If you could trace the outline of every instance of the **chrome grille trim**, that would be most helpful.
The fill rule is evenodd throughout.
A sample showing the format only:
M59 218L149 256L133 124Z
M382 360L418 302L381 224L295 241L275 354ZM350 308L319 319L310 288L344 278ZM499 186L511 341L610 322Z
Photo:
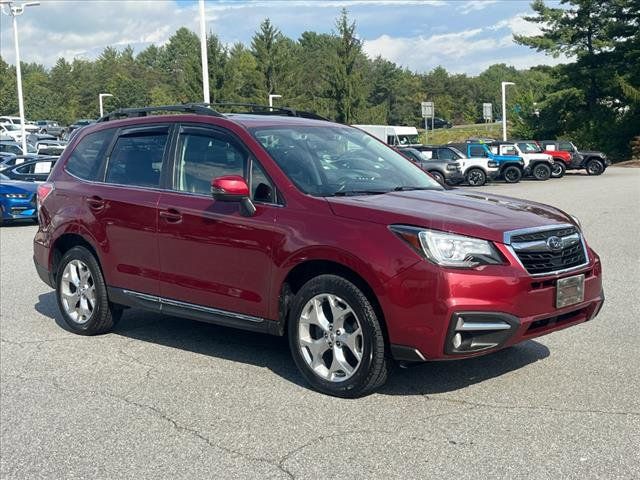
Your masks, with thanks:
M511 253L521 267L532 277L556 276L581 269L589 265L590 261L589 254L582 234L576 226L571 224L558 224L508 231L503 234L504 243L509 252ZM547 248L546 241L522 242L511 242L512 238L521 235L544 232L552 232L569 228L575 229L577 233L563 237L563 249L570 247L579 242L581 245L585 260L582 264L561 269L538 273L530 273L518 255L518 252L527 253L537 252L544 253L553 252ZM541 247L539 250L533 249L531 244L535 244ZM575 237L577 235L577 242Z

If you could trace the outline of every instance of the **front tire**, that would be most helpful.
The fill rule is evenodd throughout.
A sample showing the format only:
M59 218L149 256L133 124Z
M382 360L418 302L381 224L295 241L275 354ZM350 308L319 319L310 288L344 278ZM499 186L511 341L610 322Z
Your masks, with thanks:
M593 176L601 175L604 171L604 165L601 161L596 159L592 159L587 162L586 167L586 168L588 175L595 175Z
M505 168L503 172L503 177L506 183L516 183L520 181L522 177L522 170L517 167L512 165Z
M552 166L551 173L551 177L554 178L562 178L565 174L566 170L566 166L560 161L555 161Z
M545 181L549 179L551 175L551 168L548 164L540 163L534 166L533 169L532 174L535 179L539 181Z
M111 304L108 300L106 285L99 265L93 254L86 248L77 245L66 252L60 261L56 276L56 295L59 307L64 321L72 332L82 335L95 335L105 333L112 329L121 316L122 310Z
M486 181L486 176L485 172L481 169L477 168L472 168L467 172L466 177L466 182L471 186L481 186L485 185Z
M445 179L444 177L440 172L436 171L431 171L429 172L439 184L444 185L445 183Z
M346 398L353 398L367 395L386 382L391 362L386 356L384 335L379 317L370 301L358 287L344 278L334 275L320 275L307 282L297 293L293 301L288 320L288 330L290 347L294 361L304 377L316 390L329 395Z

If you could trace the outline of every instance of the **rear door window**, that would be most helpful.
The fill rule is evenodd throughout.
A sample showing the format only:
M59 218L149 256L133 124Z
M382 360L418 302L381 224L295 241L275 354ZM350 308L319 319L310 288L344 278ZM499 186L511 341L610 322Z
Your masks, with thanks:
M121 133L112 150L108 163L105 179L106 183L146 187L159 187L165 150L168 137L168 126L154 126L152 127L134 128L128 131L126 130Z
M66 170L71 174L81 179L93 181L96 180L106 151L116 129L107 129L86 135L78 144L70 156L66 164Z

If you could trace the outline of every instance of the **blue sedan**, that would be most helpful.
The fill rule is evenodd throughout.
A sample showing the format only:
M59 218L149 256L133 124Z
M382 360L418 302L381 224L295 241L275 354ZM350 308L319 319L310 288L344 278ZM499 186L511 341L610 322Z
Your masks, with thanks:
M38 183L11 180L4 175L0 174L0 223L5 224L10 221L17 220L29 220L33 221L37 220L36 195Z

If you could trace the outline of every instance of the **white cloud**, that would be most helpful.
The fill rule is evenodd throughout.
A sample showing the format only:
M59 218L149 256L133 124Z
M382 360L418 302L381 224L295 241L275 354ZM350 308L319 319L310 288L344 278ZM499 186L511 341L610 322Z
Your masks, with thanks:
M526 13L519 13L509 18L502 20L489 28L492 30L509 29L512 34L531 36L540 35L542 32L539 25L535 23L526 21L524 17L530 15Z
M459 9L462 14L465 15L473 12L482 10L493 4L497 3L497 0L472 0L464 2Z
M427 71L438 65L442 65L449 68L452 62L458 63L464 59L475 60L480 56L493 57L495 50L512 45L511 36L498 38L483 36L485 29L477 28L454 33L438 34L427 37L422 36L405 38L383 35L375 39L364 41L364 50L371 57L380 56L417 71Z
M98 52L107 46L146 45L150 43L163 43L179 26L186 26L195 30L197 26L196 10L194 6L180 7L173 2L144 0L102 1L43 1L40 6L28 8L18 20L22 61L40 63L51 66L60 55L70 60L77 56L85 56L90 52ZM4 15L0 27L0 53L7 62L14 63L14 49L10 19ZM209 16L213 21L218 17L211 11Z

